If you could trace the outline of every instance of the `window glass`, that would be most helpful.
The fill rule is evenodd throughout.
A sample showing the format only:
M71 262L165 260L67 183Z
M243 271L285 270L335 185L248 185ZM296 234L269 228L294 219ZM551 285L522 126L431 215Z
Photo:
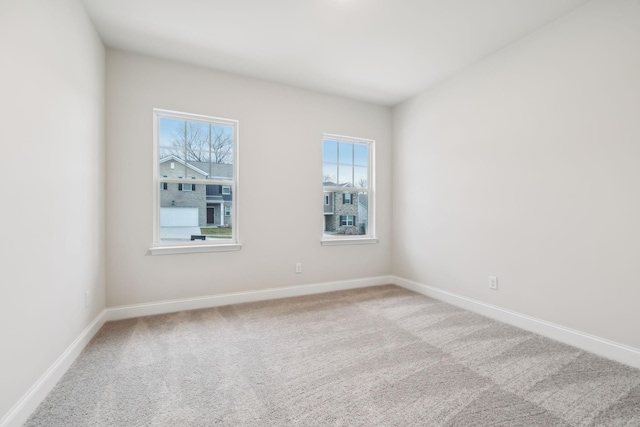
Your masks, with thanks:
M154 246L164 246L173 244L214 245L218 243L237 243L236 229L233 225L238 221L233 207L237 190L235 164L237 121L159 110L155 110L157 156L155 178L158 182L156 201L156 226Z
M337 141L331 140L323 140L323 161L329 163L338 163L338 156L337 158L338 148Z
M323 142L323 151L322 160L324 196L323 223L323 234L325 239L334 239L347 238L351 236L366 236L373 237L373 231L370 221L374 204L370 203L374 193L372 186L372 167L370 163L372 158L373 141L354 138L325 136Z
M339 142L339 158L338 163L342 164L353 165L353 145L355 144L344 142Z

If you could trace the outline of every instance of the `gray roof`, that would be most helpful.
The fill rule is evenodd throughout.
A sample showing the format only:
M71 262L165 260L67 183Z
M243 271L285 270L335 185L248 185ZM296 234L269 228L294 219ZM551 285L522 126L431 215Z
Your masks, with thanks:
M187 166L195 170L203 172L209 179L215 179L217 178L225 180L233 180L233 164L214 163L190 161L187 161ZM170 160L176 161L184 165L184 161L173 155L171 155L160 159L160 164Z
M333 182L327 181L326 181L322 183L324 186L333 187L353 188L355 188L356 187L352 184L351 183L337 184Z
M199 169L207 173L209 178L224 178L229 180L233 179L233 164L214 163L187 161L188 165Z

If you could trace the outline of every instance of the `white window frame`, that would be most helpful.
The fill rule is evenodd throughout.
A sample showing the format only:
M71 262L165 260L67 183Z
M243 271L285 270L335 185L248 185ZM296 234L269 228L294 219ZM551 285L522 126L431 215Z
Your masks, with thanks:
M235 120L159 109L153 109L153 242L150 248L150 254L155 255L224 251L236 251L242 249L239 238L240 230L238 217L239 207L239 201L237 197L239 181L239 122ZM167 118L200 122L233 127L233 179L212 177L214 179L198 179L194 177L178 178L161 178L159 172L159 122L162 117ZM234 195L232 203L234 204L231 214L233 227L232 228L232 239L214 239L172 242L160 240L160 191L160 186L162 182L180 184L205 185L219 185L228 187Z
M230 195L231 193L231 187L229 186L222 186L221 190L221 194L224 195Z
M368 193L368 208L367 231L367 235L329 235L325 234L323 229L320 242L324 246L350 245L357 244L373 244L379 242L375 230L375 155L375 140L334 134L324 133L321 142L324 146L324 140L333 140L339 142L366 144L368 147L368 186L363 188L359 187L341 187L338 183L334 186L325 186L322 178L320 180L321 189L323 192L346 193ZM321 170L324 158L321 158L320 164ZM353 194L351 196L353 204ZM354 215L354 223L356 218Z
M356 220L356 216L352 215L340 215L340 226L354 226ZM342 219L342 218L345 218L344 225Z
M231 206L229 205L224 205L224 216L226 217L230 217L231 215Z

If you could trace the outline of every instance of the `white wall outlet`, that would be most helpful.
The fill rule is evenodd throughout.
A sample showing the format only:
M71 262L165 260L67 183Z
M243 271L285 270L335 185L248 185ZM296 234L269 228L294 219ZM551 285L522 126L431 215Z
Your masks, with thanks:
M488 280L489 282L489 289L496 290L498 290L498 281L496 276L489 276Z
M295 273L297 274L301 274L302 272L302 263L296 263L295 266Z
M91 305L90 292L91 291L87 290L85 292L85 308L90 308Z

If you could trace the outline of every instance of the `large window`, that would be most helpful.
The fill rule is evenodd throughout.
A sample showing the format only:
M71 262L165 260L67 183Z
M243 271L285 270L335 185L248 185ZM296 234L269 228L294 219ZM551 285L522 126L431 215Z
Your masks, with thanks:
M323 192L324 198L323 243L334 244L354 242L371 243L376 242L374 231L374 175L373 171L374 141L363 139L325 134L323 138Z
M162 110L154 110L154 125L155 163L154 172L154 244L150 252L156 254L239 249L238 239L237 172L237 121Z

